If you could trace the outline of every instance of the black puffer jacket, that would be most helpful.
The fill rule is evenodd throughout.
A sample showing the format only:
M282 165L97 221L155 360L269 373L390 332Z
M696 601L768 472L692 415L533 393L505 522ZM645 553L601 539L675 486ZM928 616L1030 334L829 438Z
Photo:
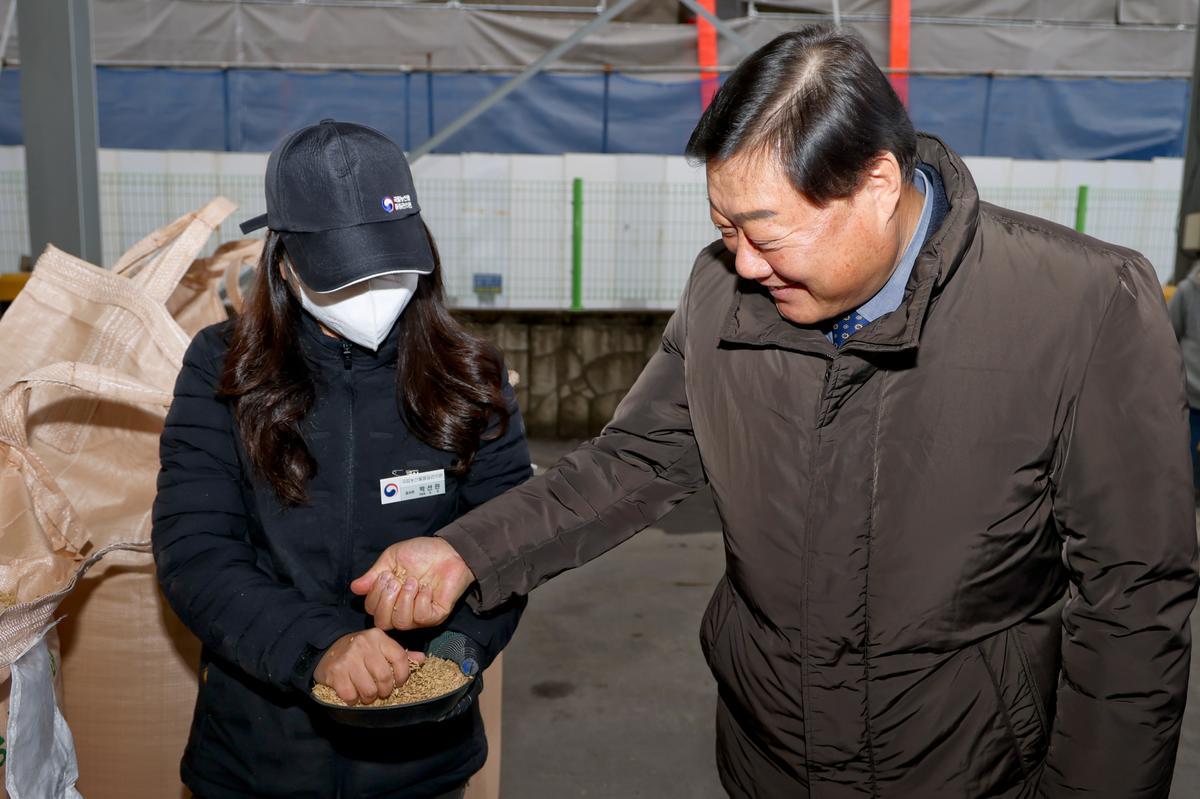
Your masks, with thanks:
M349 592L349 581L369 568L383 549L394 541L432 533L468 510L526 480L531 474L530 458L512 388L505 389L513 415L504 437L483 445L469 473L461 480L446 475L445 494L382 505L382 478L411 471L449 469L455 456L426 446L410 435L398 413L395 394L397 345L394 337L376 353L324 336L306 313L299 338L317 386L315 407L303 424L304 437L318 464L307 508L283 509L266 483L252 473L228 404L214 396L226 353L227 325L202 330L187 352L161 442L162 467L153 517L153 539L160 584L172 607L203 643L200 689L189 743L181 765L184 783L205 799L216 797L404 797L410 799L437 795L465 781L485 761L486 744L477 707L441 723L388 731L357 731L329 722L307 697L318 658L340 636L372 626L360 599ZM524 603L510 603L495 613L480 617L461 605L445 627L465 634L479 644L486 665L508 643ZM421 649L437 630L397 637L409 649Z

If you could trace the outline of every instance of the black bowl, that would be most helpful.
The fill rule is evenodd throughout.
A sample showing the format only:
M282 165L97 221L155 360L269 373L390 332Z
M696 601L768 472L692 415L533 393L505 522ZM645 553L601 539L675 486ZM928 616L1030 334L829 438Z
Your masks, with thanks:
M464 685L450 693L419 702L388 706L342 706L326 702L310 694L310 698L325 710L334 721L350 726L365 728L391 728L443 720L473 686L476 677L472 676Z

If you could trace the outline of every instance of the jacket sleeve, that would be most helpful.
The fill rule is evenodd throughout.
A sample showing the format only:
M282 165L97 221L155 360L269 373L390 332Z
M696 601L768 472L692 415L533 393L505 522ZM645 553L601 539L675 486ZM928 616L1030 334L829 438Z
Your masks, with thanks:
M523 422L513 388L507 381L507 370L503 370L505 377L504 395L508 404L509 418L507 428L501 437L482 443L460 491L460 510L466 512L527 481L532 475L532 466ZM464 603L460 604L446 625L447 629L467 635L481 648L481 667L486 668L511 640L527 602L523 595L509 600L495 610L477 613Z
M233 421L229 407L215 396L220 366L211 342L212 329L199 334L187 351L160 443L161 467L153 510L152 541L159 583L171 607L207 648L253 677L276 686L307 691L319 656L338 638L353 631L340 618L336 608L306 600L298 590L278 582L257 566L255 551L247 539L247 510L241 488L242 474L235 445Z
M1157 278L1146 262L1126 263L1097 333L1074 405L1067 442L1054 485L1054 510L1064 538L1063 558L1072 584L1063 613L1062 662L1055 717L1040 786L1041 795L1055 799L1085 795L1115 799L1168 797L1187 689L1190 647L1189 616L1197 597L1197 543L1191 486L1187 415L1179 350L1166 319Z
M592 560L656 521L706 482L693 432L684 381L684 345L687 291L668 323L662 342L600 436L578 448L546 472L463 517L437 533L456 549L477 577L477 588L469 600L484 609L496 607L513 595L523 595L556 574Z

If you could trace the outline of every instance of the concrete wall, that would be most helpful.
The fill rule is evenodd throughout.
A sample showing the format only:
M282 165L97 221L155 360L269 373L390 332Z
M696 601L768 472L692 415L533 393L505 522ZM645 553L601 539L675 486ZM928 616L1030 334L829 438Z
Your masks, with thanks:
M503 350L509 368L519 373L518 395L529 436L564 438L586 438L598 435L657 347L670 313L659 311L633 312L584 312L488 311L463 309L455 313L473 332L492 341Z

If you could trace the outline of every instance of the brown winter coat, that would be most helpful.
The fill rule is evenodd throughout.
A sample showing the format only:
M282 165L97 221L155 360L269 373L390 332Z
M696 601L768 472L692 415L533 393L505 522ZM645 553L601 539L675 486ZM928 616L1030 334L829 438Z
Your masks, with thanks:
M479 577L477 601L488 608L596 557L659 518L708 480L723 521L727 566L702 622L701 644L719 686L718 757L722 782L732 796L778 798L1166 797L1178 742L1189 660L1188 616L1197 593L1196 546L1181 360L1154 272L1141 255L981 201L964 163L936 139L921 137L920 158L940 171L951 209L917 260L903 304L836 350L819 331L782 320L767 294L737 276L720 242L702 251L663 342L604 432L545 473L441 531Z

